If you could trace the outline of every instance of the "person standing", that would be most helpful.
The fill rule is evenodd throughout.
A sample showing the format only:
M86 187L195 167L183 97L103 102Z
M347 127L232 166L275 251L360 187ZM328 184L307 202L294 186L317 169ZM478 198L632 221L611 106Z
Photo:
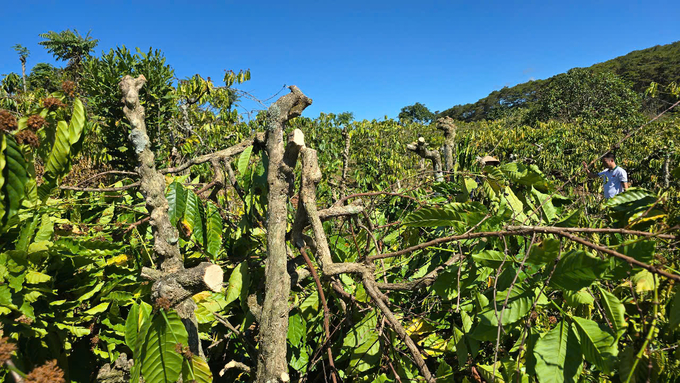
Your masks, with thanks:
M601 159L602 164L605 166L605 170L598 173L591 172L588 168L587 162L583 162L584 168L590 178L595 178L599 177L604 178L605 182L604 189L604 196L605 200L613 197L616 195L621 193L629 188L629 184L627 172L623 169L615 164L615 155L611 152L604 155Z

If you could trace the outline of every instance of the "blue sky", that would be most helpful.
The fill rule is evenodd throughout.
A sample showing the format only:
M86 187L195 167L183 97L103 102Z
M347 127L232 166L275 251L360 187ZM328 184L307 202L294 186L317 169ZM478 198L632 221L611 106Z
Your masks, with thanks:
M285 85L297 84L315 102L304 114L313 118L321 112L353 112L357 119L395 117L404 106L421 101L433 111L446 109L456 104L473 102L496 89L530 80L546 78L574 67L592 65L636 50L680 40L680 5L675 1L481 1L477 2L415 1L202 1L185 2L163 1L4 1L0 40L0 74L21 70L18 57L11 47L18 42L30 49L29 68L39 62L54 62L39 44L39 33L74 28L100 39L97 54L119 45L147 49L151 46L162 50L180 79L197 73L221 80L225 69L251 69L253 79L239 87L262 99L270 97Z

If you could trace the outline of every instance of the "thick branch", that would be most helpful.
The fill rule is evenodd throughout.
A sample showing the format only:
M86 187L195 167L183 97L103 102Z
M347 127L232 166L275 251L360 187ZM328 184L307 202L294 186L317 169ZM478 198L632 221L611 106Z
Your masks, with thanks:
M444 138L445 138L443 147L444 155L444 163L446 172L452 172L453 170L455 159L456 154L454 152L455 146L456 126L453 120L449 117L445 117L437 119L437 129L444 131Z
M260 332L263 336L260 342L260 350L258 357L256 383L273 383L289 381L286 356L287 350L286 336L288 329L288 300L290 292L290 277L287 270L287 251L286 238L287 216L287 203L292 186L292 171L295 167L298 152L305 145L301 132L294 132L289 140L288 146L284 153L283 134L284 126L289 119L299 116L306 107L313 101L307 97L295 86L290 86L291 93L283 96L268 108L266 120L267 128L267 138L266 149L269 160L267 181L269 186L267 228L267 259L265 269L265 295L260 318Z
M417 154L422 158L427 159L431 161L433 165L433 169L435 172L435 179L438 183L443 181L442 167L441 156L439 152L435 150L431 150L427 148L427 144L423 137L419 137L417 143L408 144L407 149Z

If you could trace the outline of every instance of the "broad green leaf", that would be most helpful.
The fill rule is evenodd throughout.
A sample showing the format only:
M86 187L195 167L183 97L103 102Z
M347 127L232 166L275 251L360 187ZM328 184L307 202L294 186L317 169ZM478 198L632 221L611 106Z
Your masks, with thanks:
M177 343L185 347L188 343L186 330L181 320L176 312L159 312L153 318L143 346L141 358L142 365L141 367L142 373L145 383L175 383L181 374L183 362L183 356L176 351Z
M437 295L439 295L442 299L446 300L450 300L454 299L458 296L457 287L457 271L448 270L443 272L438 276L433 285L433 288Z
M4 165L4 169L2 169L2 176L4 180L1 193L4 200L2 204L3 213L4 217L2 222L6 224L10 219L14 217L17 213L25 196L25 186L29 179L27 169L27 164L20 147L13 138L3 135L4 150L2 154Z
M226 293L226 301L225 305L227 305L239 298L242 295L243 283L245 279L249 279L249 272L248 265L246 261L244 261L234 268L229 279L229 281ZM248 287L246 286L246 292Z
M125 343L133 351L137 349L137 340L142 328L142 324L149 321L149 317L152 309L152 307L144 302L139 303L135 303L131 306L125 325Z
M206 212L206 227L207 239L206 250L212 257L214 261L222 247L222 233L223 229L222 218L219 213L218 209L212 202L208 202Z
M440 207L429 207L420 209L408 215L403 221L404 226L423 227L452 226L460 226L461 224L470 225L474 225L483 219L487 211L486 207L477 202L468 202L464 203L453 203Z
M305 322L299 314L289 316L288 325L288 331L287 338L291 346L295 347L299 347L302 339L304 339L307 330Z
M478 364L477 366L477 370L479 374L484 380L486 382L505 383L502 375L500 370L501 368L501 361L496 362L495 375L494 374L494 365Z
M372 331L367 336L363 343L359 344L353 351L350 359L348 372L351 371L355 374L358 373L362 373L374 368L378 367L380 358L380 343L378 334Z
M565 215L563 215L563 218L553 224L553 226L560 227L574 227L578 226L579 221L581 213L581 211L579 210L575 210Z
M52 278L51 276L34 270L29 270L26 275L26 282L29 284L36 284L46 282L51 280Z
M205 213L203 204L199 197L192 191L187 190L187 196L183 222L188 227L191 232L191 237L195 239L199 244L204 245L205 243Z
M375 310L369 312L357 323L353 326L345 336L343 340L343 348L354 348L361 344L363 344L371 332L376 328L378 316Z
M625 320L625 308L623 304L616 296L602 288L599 284L595 284L596 287L600 293L601 297L601 304L609 321L611 324L616 335L617 341L625 332L628 324Z
M641 292L650 291L654 290L654 275L650 272L646 270L642 270L631 277L631 281L632 281L635 287L636 292L641 293Z
M680 323L680 286L676 285L674 298L670 306L669 319L669 326L671 330L677 328Z
M580 349L579 340L573 328L566 322L562 319L556 327L551 330L541 338L537 340L533 350L533 354L536 360L535 370L538 379L540 383L551 383L576 382L583 366L583 357Z
M39 186L38 193L42 200L46 200L53 188L57 186L57 181L65 174L69 167L70 155L69 126L65 121L58 121L56 130L54 144L45 164L44 182Z
M549 195L540 192L532 187L531 191L532 195L536 198L537 202L536 201L536 206L541 206L541 210L543 211L544 217L547 223L554 221L557 216L557 211L552 202Z
M530 253L527 258L526 262L531 264L540 265L546 264L551 262L555 260L559 254L560 248L560 241L556 239L552 238L545 238L540 244L532 246Z
M83 105L79 98L75 98L73 106L73 110L71 119L69 125L69 142L71 146L77 143L80 139L85 123L85 113Z
M476 253L472 255L473 260L483 266L494 268L498 268L506 257L504 253L494 250L483 250L483 251ZM513 258L508 257L505 262L511 262Z
M454 372L451 366L446 363L446 362L442 360L437 369L435 373L436 378L437 382L442 383L455 383L454 376Z
M573 316L574 325L578 331L581 346L581 350L587 361L595 365L606 374L611 373L618 354L617 342L614 336L610 333L606 327L591 320L575 316Z
M639 188L631 188L626 191L615 196L607 200L604 206L620 211L624 211L630 209L631 206L646 205L650 204L656 201L656 195L646 190Z
M495 311L492 302L488 308L479 314L480 319L480 323L489 326L497 326L499 317L503 326L514 323L525 317L529 312L532 306L535 297L533 291L523 291L517 286L515 286L504 310L503 305L505 302L505 297L507 291L497 293L497 306Z
M182 377L184 382L188 382L193 381L196 383L213 383L213 376L209 366L206 361L202 358L196 355L192 355L191 361L185 359L183 360Z
M131 317L132 310L126 321L125 337L126 343L133 351L134 360L141 361L143 357L142 354L145 340L152 323L151 317L152 307L148 304L144 302L140 302L137 306L135 314ZM134 364L131 370L131 383L138 383L141 373L142 362L139 362Z
M513 211L512 218L516 221L523 223L527 220L527 216L523 212L524 208L524 204L520 201L513 191L509 186L506 186L502 198ZM532 214L531 221L535 220L535 218Z
M101 313L106 311L108 308L110 304L109 302L103 302L105 303L101 303L94 307L90 309L85 311L84 314L89 315L93 315Z
M609 263L593 257L582 251L570 251L560 259L557 265L552 278L550 284L559 288L576 291L589 286L604 273Z
M168 211L168 215L173 225L176 225L179 220L183 217L186 206L187 193L183 186L177 181L173 181L168 187L166 194L166 198L168 202L169 207Z
M241 176L245 175L250 161L251 153L252 155L253 146L248 146L241 154L237 162L237 168Z
M564 290L562 291L564 299L569 306L577 308L581 305L594 305L594 298L586 289L582 289L578 291Z

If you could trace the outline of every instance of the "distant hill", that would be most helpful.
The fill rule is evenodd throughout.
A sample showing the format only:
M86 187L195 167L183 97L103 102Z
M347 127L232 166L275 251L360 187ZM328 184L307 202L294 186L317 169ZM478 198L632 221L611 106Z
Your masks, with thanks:
M665 45L659 45L642 50L634 51L622 56L588 67L595 72L612 72L628 81L635 91L642 93L653 81L665 86L672 82L680 82L680 41ZM527 107L540 96L540 89L563 73L547 79L531 81L494 91L487 96L473 103L455 106L440 113L440 115L467 122L500 118L518 109Z

